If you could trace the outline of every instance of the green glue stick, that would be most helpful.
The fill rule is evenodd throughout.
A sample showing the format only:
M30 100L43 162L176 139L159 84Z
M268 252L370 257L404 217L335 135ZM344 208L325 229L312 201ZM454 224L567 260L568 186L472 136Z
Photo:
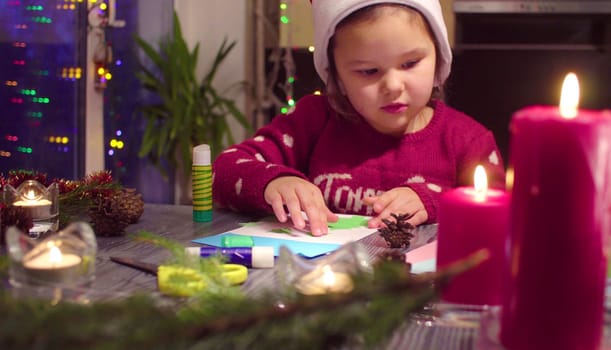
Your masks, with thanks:
M194 147L193 152L192 177L193 216L193 220L196 222L208 222L212 220L212 172L210 146L205 144Z

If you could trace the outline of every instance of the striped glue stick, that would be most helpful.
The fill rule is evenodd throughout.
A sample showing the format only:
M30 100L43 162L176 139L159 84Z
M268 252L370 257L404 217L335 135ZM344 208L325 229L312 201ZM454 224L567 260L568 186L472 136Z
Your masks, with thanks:
M193 215L193 220L196 222L208 222L212 220L212 172L210 146L205 144L194 147L193 152L192 177Z

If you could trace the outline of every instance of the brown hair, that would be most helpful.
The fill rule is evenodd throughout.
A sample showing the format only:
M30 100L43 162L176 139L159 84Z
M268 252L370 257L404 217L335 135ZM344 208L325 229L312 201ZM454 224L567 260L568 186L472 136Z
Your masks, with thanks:
M341 91L333 53L335 46L335 36L331 36L327 50L327 55L329 63L328 81L326 83L326 94L331 107L342 117L351 120L356 120L358 115L348 99ZM440 59L438 45L436 38L433 34L428 22L417 10L405 5L385 3L367 6L356 11L346 17L336 26L336 30L352 23L367 21L379 17L382 12L382 7L391 7L403 9L423 22L429 35L433 41L436 49L436 71L440 64ZM434 86L431 96L430 101L443 99L443 86Z

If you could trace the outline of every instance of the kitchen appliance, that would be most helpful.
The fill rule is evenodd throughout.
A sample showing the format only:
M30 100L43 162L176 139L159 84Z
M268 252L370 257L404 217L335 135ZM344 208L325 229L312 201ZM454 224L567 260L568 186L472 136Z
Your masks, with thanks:
M587 14L602 13L611 13L611 1L605 0L552 0L542 1L532 0L528 1L502 0L489 1L483 0L454 0L454 9L455 13L537 13L557 14L564 13L583 13Z
M512 114L520 108L530 105L558 105L563 77L571 70L579 76L581 91L581 108L594 109L611 109L611 0L585 1L558 0L554 1L511 1L455 0L456 31L452 72L446 86L446 99L450 105L472 116L494 132L505 162L508 158L509 124Z

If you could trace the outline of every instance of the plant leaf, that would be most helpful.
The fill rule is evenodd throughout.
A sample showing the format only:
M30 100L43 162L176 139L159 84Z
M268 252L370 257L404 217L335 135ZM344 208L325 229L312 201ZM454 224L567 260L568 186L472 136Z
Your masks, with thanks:
M228 119L233 118L248 132L252 131L251 125L232 99L226 96L227 91L220 92L213 86L213 82L220 67L238 42L224 39L217 51L211 66L201 81L196 76L200 46L198 42L191 50L183 36L180 20L174 10L174 25L171 37L160 41L156 49L140 37L135 39L138 46L143 52L145 57L152 65L142 64L136 75L145 90L150 92L158 98L155 102L144 104L139 107L137 116L143 118L146 124L138 155L149 159L163 174L171 167L181 166L187 175L192 162L192 146L202 144L210 144L213 157L229 144L235 143L232 131L228 126ZM244 84L234 85L242 88L236 92L244 91Z

